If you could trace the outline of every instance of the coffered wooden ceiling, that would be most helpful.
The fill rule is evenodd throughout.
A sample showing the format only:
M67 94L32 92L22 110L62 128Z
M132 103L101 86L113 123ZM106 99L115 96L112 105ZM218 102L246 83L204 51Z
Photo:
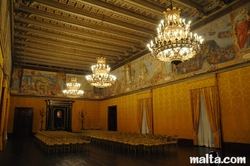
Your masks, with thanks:
M149 41L156 35L156 29L161 19L163 19L163 11L170 6L170 0L13 0L12 10L13 22L13 66L31 69L80 74L92 74L90 66L96 64L96 58L102 56L107 58L107 64L111 65L112 70L118 68L126 63L146 54L149 52L146 46ZM173 0L173 6L180 8L182 17L192 21L192 28L199 27L213 19L224 14L240 3L240 0Z

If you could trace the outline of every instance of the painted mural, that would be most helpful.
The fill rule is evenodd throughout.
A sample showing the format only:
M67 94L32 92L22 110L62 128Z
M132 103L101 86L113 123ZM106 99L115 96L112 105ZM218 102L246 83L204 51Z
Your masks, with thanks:
M105 97L117 95L125 93L136 90L142 89L148 87L153 86L169 81L173 80L172 65L173 64L167 63L161 63L149 54L146 55L138 59L128 63L112 72L117 78L116 82L112 87L108 88L107 89Z
M70 81L72 77L76 77L78 81L81 85L80 89L85 91L84 92L83 98L99 98L100 96L93 93L93 87L88 84L84 76L75 75L71 74L67 74L63 72L49 72L34 70L26 69L14 68L12 76L11 87L11 92L12 94L23 95L42 96L55 97L65 97L62 91L67 88L66 87L66 82L70 82Z
M29 95L48 96L55 96L56 94L56 90L58 90L54 87L58 87L56 85L56 73L47 72L34 70L24 69L23 72L21 83L21 94Z
M108 96L112 96L124 93L125 91L123 90L125 90L124 86L125 88L125 83L124 72L123 67L122 67L118 69L111 73L116 76L116 82L113 86L112 84L112 87L108 88L106 94Z
M133 69L130 70L135 71L134 78L134 86L132 86L133 90L136 89L141 89L147 87L152 86L163 83L163 82L168 81L172 79L171 75L172 71L172 67L171 64L167 63L160 62L154 58L149 54L147 54L147 55L132 62L131 68Z
M178 75L185 74L189 76L213 70L230 65L241 62L250 58L250 2L248 4L218 19L195 31L197 33L203 37L204 41L202 51L195 56L195 58L180 64L177 67L177 71Z
M203 27L195 31L197 33L203 37L204 39L203 47L201 52L196 55L195 58L180 64L177 67L177 72L179 75L182 74L192 75L192 74L215 70L217 69L219 64L226 63L235 60L235 52L233 42L233 40L231 24L229 15L225 15L219 19L214 21Z
M230 12L230 16L232 24L232 29L234 41L235 50L237 54L238 59L243 61L249 59L250 57L250 3L247 5L242 6L244 7L239 8L235 11L231 13Z
M19 92L21 83L22 70L19 68L14 68L13 70L12 77L12 81L10 87L11 85L12 92L17 93Z
M58 72L56 75L55 81L56 80L55 84L56 86L55 85L56 89L55 94L57 94L59 96L63 96L62 92L65 88L66 90L66 81L69 81L67 80L66 79L66 73L64 72Z
M250 60L250 2L248 4L218 19L194 31L200 35L203 36L204 40L202 51L193 58L180 64L176 67L169 63L160 62L149 54L147 54L111 72L111 73L117 77L116 83L109 88L103 89L94 88L88 84L84 76L75 76L81 84L81 88L84 92L83 98L91 99L95 99L118 95L145 88L161 84L185 77L190 77L196 74L204 73L208 72L239 63ZM62 90L66 88L65 83L68 82L73 75L62 73L42 72L42 71L14 69L12 74L11 91L12 94L16 94L42 96L63 96Z

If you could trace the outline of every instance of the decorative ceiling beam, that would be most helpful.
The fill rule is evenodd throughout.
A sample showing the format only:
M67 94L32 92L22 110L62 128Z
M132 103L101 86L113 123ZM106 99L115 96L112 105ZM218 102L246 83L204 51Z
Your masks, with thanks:
M43 53L39 54L38 55L35 51L35 48L31 49L32 48L26 49L21 48L23 47L17 47L18 50L15 50L14 54L15 53L16 53L14 57L21 58L30 57L40 59L44 59L48 58L52 60L58 61L69 62L71 61L78 64L85 65L91 63L95 63L95 61L92 57L91 59L89 58L72 56L61 54L57 54L53 53L45 54L44 51L40 50L38 51Z
M174 0L172 1L180 4L184 6L186 6L190 8L194 8L198 10L196 11L200 11L199 12L204 14L204 10L202 5L200 5L197 3L191 0Z
M123 53L121 49L116 49L112 46L106 47L105 46L97 48L96 45L86 44L84 43L86 42L80 43L69 43L61 41L60 42L52 40L48 40L44 38L31 36L32 35L26 35L19 33L17 34L15 34L15 42L19 42L17 41L20 40L20 42L27 41L29 41L29 44L34 43L39 43L42 45L39 47L43 47L45 44L45 48L48 45L53 45L59 47L67 48L72 49L72 48L78 50L92 52L101 52L104 54L108 54L111 52L115 54L116 55L123 55ZM99 44L98 46L100 46ZM100 49L101 48L103 49Z
M16 41L14 42L18 49L22 48L22 47L18 47L18 45L23 45L23 48L25 50L29 51L29 49L30 47L36 49L43 49L48 50L52 53L59 54L64 54L62 55L67 56L71 55L73 56L82 58L83 57L89 59L93 59L97 54L95 53L97 53L96 49L90 48L81 48L81 50L78 50L74 48L65 47L58 45L52 45L54 46L38 43L35 41ZM110 51L101 51L100 54L100 56L109 57L106 61L111 63L112 61L108 59L118 60L117 55L124 56L125 56L124 53L118 53L114 55L109 55L110 53Z
M106 44L90 41L85 41L82 39L73 37L63 36L59 34L55 34L52 32L47 32L28 27L17 26L16 25L15 30L19 30L24 31L29 33L27 34L36 34L36 36L43 36L47 38L48 39L52 39L52 38L56 41L62 41L69 42L69 41L73 43L74 42L80 44L92 46L92 47L96 45L97 46L98 44L98 47L102 47L103 49L111 47L114 49L119 50L133 51L132 50L131 46L118 46L114 45L115 43ZM18 33L17 37L19 35Z
M25 53L33 52L36 57L39 58L42 56L42 57L49 56L55 57L59 59L63 58L66 59L70 59L74 58L78 60L79 62L83 61L87 62L85 61L96 63L96 59L95 58L99 57L98 56L97 54L89 53L85 52L81 54L77 53L69 54L62 52L56 52L48 50L49 51L45 50L45 51L38 48L40 47L33 47L35 48L27 47L29 48L24 47L16 46L14 53L23 53L25 56ZM115 60L115 62L119 62L120 60L118 56L113 55L111 56L103 54L100 54L99 56L107 57L106 58L107 63L112 64L113 64ZM35 53L38 49L40 54L36 54ZM123 57L122 59L124 59Z
M147 9L149 11L151 11L157 14L163 18L163 16L164 18L163 13L166 9L166 7L156 6L158 5L151 5L153 4L149 2L144 0L123 0L126 2L134 5L137 6ZM154 24L156 25L160 24L159 23L159 21Z
M76 27L75 29L72 29L67 26L59 26L55 24L50 24L39 21L26 17L24 17L20 14L15 16L15 21L19 22L17 21L23 22L27 24L33 24L42 27L59 31L63 31L66 33L70 33L70 34L74 33L83 36L94 36L98 37L97 35L93 34L90 35L90 34L84 31L85 30L95 31L95 32L100 34L104 34L108 36L116 36L116 37L128 40L135 44L139 42L145 42L145 37L137 36L138 35L133 35L126 33L118 31L116 31L112 29L107 29L101 28L103 29L98 28L94 29L89 27L92 27L87 24L83 24L85 25L79 24L79 21L74 24L70 24L71 26ZM58 21L62 24L68 25L67 24L69 23ZM83 31L77 30L77 28L84 29ZM54 21L54 19L50 18L49 19Z
M139 0L132 0L134 1L128 0L123 0L126 1L128 3L129 3L139 6L143 8L147 8L147 9L156 13L163 16L163 13L166 9L167 8L171 6L167 6L161 7L162 6L151 5L153 4L149 2L144 0L145 1ZM203 7L200 5L192 1L184 0L173 0L173 2L175 2L187 7L192 8L196 8L199 12L203 13Z
M62 68L71 68L72 70L76 69L80 69L80 70L84 69L87 70L91 68L91 66L87 67L85 64L84 66L72 63L60 61L59 60L57 61L51 61L51 59L43 59L45 58L39 59L35 58L26 56L24 56L24 58L15 59L15 61L19 62L20 63L35 63L33 62L38 61L40 62L36 64L39 64L52 66L56 66Z
M101 1L99 0L83 0L85 1L79 0L74 0L77 2L86 4L90 6L93 6L99 9L102 9L117 15L122 15L122 16L142 22L144 22L148 24L151 24L151 26L154 26L159 23L155 20L145 16L138 14L134 12L132 12L128 10L126 10L117 6L112 5ZM44 0L40 0L42 1Z
M17 46L16 47L14 53L21 54L19 53L23 53L23 55L26 55L27 53L27 56L32 53L34 53L31 55L38 57L36 58L46 57L48 56L58 58L60 61L62 58L63 62L65 59L77 60L77 63L86 62L90 63L90 62L95 64L96 62L96 57L97 59L96 53L89 62L89 60L86 60L90 58L86 58L85 60L84 56L78 57L80 56L71 55L71 56L66 54L51 52L53 51L38 49L40 48L28 48ZM116 61L120 61L120 59L115 57L108 56L104 56L107 58L107 62L111 64L113 61L112 60L116 59ZM40 53L38 54L37 55L37 50Z
M49 0L39 0L39 3L43 4L49 7L52 7L60 11L64 11L66 13L70 13L77 16L82 17L84 17L90 20L91 20L108 24L108 25L113 26L118 28L135 32L140 33L144 33L149 35L151 34L151 30L145 28L139 27L136 25L131 25L111 18L103 20L103 16L97 16L97 15L85 12L76 8L71 8L73 7L63 5L59 5L53 1ZM21 11L32 14L36 14L44 17L48 17L52 19L55 19L52 14L51 14L47 12L36 9L26 6L25 5L16 3L15 8L16 10ZM74 19L65 19L67 18L59 15L55 18L59 21L66 22L69 24L73 24L76 22L72 20ZM93 31L95 29L99 29L96 27L92 27Z

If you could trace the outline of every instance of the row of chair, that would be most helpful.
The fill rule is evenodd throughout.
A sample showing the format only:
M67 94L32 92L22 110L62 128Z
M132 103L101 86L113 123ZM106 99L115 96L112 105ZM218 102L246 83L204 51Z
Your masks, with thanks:
M41 148L48 153L57 153L76 152L80 152L87 151L89 150L89 146L91 141L88 138L90 137L82 137L81 135L64 131L40 131L35 134L37 141Z
M149 154L155 153L176 152L178 149L178 135L172 136L155 135L149 134L143 134L127 132L106 131L96 130L86 130L82 132L82 136L83 135L87 137L91 137L92 142L97 144L106 146L111 148L112 149L116 149L125 151L129 153L133 150L135 154L138 153L143 153L147 152Z

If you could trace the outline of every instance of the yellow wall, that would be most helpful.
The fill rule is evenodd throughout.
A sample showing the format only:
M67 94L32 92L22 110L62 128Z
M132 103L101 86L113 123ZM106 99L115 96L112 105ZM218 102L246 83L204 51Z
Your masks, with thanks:
M250 66L242 68L235 70L230 71L219 74L218 78L219 90L221 108L222 124L223 142L233 142L250 143Z
M137 123L137 99L136 94L133 94L125 96L115 98L113 99L102 101L100 107L100 118L101 116L100 122L103 129L107 130L108 110L108 106L112 106L116 105L117 107L117 130L120 131L124 131L139 132L139 126Z
M79 131L81 128L81 120L78 112L82 110L87 111L84 124L84 128L100 128L103 130L107 130L108 116L108 107L116 105L117 107L117 130L121 131L140 132L137 117L138 99L152 97L153 104L153 119L154 133L157 134L173 135L177 134L181 138L192 139L193 135L190 102L190 90L218 84L219 90L221 109L222 132L223 142L227 142L250 143L250 107L249 103L250 99L250 67L246 67L217 74L211 74L194 78L191 78L187 81L181 82L142 92L118 97L101 101L96 101L76 100L73 106L73 122L72 127L73 131ZM9 134L13 131L14 109L16 107L30 107L34 108L33 128L33 132L40 130L40 118L39 111L41 108L45 108L45 98L33 98L11 97L8 130Z
M14 120L14 115L15 107L29 107L34 109L33 116L33 126L32 131L35 132L41 129L41 120L40 111L42 108L46 111L46 104L45 100L47 100L47 98L42 98L22 97L13 97L12 95L10 102L9 118L8 123L8 133L12 133L13 132ZM87 111L86 119L85 117L84 120L84 128L91 128L92 124L96 124L99 120L98 112L99 108L99 102L97 101L84 101L76 100L73 105L72 112L72 130L76 132L76 131L80 131L81 127L82 127L81 123L81 119L79 115L79 111L84 110L84 112ZM45 128L45 124L44 122L43 127L44 128ZM46 117L45 115L44 120L45 121Z
M192 118L190 102L190 95L189 91L192 89L202 88L203 87L216 85L216 76L217 75L213 74L208 75L196 78L191 78L187 81L174 84L155 89L153 90L153 94L154 128L155 134L175 135L176 134L181 138L192 139L193 135Z
M187 87L185 82L180 83L167 86L153 90L153 104L154 128L155 134L173 135L177 134L180 138L192 138L192 123L190 105L189 91Z
M44 110L46 110L46 106L45 99L39 98L27 98L15 97L11 97L10 102L9 118L8 123L8 133L12 133L14 124L14 115L15 107L27 107L32 108L34 109L33 116L33 127L32 131L34 132L39 130L41 127L41 120L40 111L43 107Z
M72 126L72 130L75 131L80 131L81 127L82 129L81 119L79 113L79 112L83 110L84 114L85 112L86 114L84 118L84 124L83 126L85 129L100 128L99 124L98 126L100 119L100 115L99 111L100 109L100 105L99 101L78 100L76 100L73 105L72 112L72 122L73 122Z

